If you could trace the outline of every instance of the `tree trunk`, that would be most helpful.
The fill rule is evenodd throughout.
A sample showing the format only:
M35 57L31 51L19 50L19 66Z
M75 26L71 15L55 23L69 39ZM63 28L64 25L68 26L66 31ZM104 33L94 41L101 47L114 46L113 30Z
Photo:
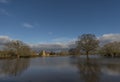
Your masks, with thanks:
M89 54L89 51L86 51L87 59L89 59L89 55L88 57Z

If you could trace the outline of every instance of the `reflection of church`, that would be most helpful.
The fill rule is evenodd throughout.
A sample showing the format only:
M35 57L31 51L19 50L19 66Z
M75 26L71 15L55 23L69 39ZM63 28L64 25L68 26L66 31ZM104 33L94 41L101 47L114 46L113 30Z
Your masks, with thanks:
M42 52L42 56L49 56L50 54L44 50Z

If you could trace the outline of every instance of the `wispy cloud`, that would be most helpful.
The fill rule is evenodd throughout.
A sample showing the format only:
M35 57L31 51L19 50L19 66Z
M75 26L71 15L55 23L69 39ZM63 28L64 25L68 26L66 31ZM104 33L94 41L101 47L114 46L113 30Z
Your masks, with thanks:
M29 23L25 23L24 22L23 27L28 28L33 28L35 27L31 24Z
M48 32L49 35L52 35L54 33L52 32Z
M0 3L8 3L8 0L0 0Z
M0 0L0 3L4 3L5 4L10 2L11 1L13 0Z
M5 3L9 3L14 0L0 0L0 3L7 4Z
M10 13L6 10L2 8L0 8L0 14L3 15L10 16Z

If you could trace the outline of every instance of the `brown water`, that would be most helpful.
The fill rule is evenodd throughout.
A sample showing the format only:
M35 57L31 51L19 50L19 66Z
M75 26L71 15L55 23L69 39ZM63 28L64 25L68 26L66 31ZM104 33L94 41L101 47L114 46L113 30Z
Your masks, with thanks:
M118 58L100 58L92 57L88 60L84 57L47 57L42 57L40 58L20 59L8 59L0 60L0 82L120 82L120 59Z

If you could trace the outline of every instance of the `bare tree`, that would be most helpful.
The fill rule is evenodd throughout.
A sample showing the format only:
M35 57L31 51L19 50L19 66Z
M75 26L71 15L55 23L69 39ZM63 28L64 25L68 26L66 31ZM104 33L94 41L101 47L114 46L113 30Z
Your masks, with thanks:
M26 56L31 55L32 51L29 47L30 46L28 46L24 43L21 41L17 41L19 40L15 41L12 41L6 44L6 50L10 52L12 52L12 54L10 55L17 56L18 59L20 56Z
M78 37L78 41L76 42L77 44L77 48L80 49L81 52L85 52L86 56L87 54L87 59L90 52L91 51L95 50L99 45L99 42L94 34L84 34Z

